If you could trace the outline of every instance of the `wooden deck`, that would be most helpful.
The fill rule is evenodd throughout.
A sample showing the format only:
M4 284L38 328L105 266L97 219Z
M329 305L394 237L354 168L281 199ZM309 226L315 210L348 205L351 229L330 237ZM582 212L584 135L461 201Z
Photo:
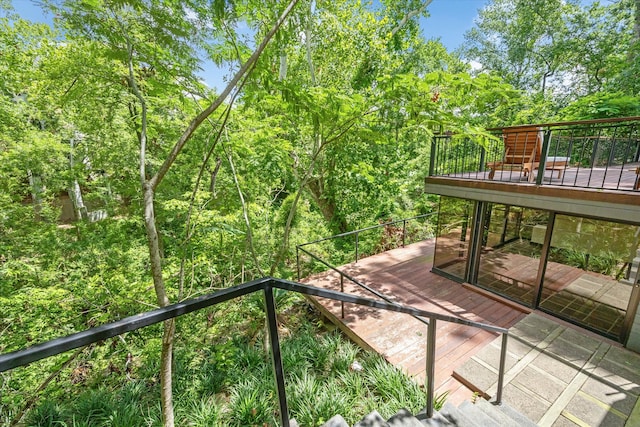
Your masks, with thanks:
M527 310L500 302L472 290L460 284L431 273L434 249L434 240L429 240L366 258L341 268L348 274L399 303L428 311L450 315L507 328L511 327L526 315ZM345 303L345 318L341 318L340 302L318 299L316 303L323 313L341 328L349 337L362 346L381 353L392 363L423 383L425 377L426 363L425 357L427 325L410 316ZM444 322L438 322L437 336L435 388L437 393L449 392L448 401L455 403L471 397L472 393L451 376L454 370L495 339L497 334L470 327ZM340 290L340 281L337 272L327 272L307 278L303 282L319 287ZM343 291L376 299L372 294L345 279Z
M629 163L623 166L605 166L589 168L587 167L569 166L559 174L557 170L545 170L543 182L544 186L571 187L590 189L616 190L632 192L640 190L640 163ZM523 174L521 170L499 170L491 180L489 176L489 171L474 171L441 175L452 178L470 179L493 182L507 182L531 185Z

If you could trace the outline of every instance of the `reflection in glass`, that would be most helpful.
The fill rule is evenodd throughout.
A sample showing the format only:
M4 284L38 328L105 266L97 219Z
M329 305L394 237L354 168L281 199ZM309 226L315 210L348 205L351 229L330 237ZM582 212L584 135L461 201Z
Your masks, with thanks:
M556 215L551 242L551 247L544 280L540 307L553 313L615 338L619 337L631 294L634 267L640 258L636 257L639 245L639 227L606 221L589 219L564 215Z
M467 261L472 222L473 202L466 200L443 196L440 200L440 208L434 260L434 268L438 269L445 272L454 277L465 280L465 273Z
M536 283L540 262L541 250L545 235L546 225L548 221L548 212L520 207L497 204L488 204L483 221L483 238L477 280L477 284L482 287L528 306L533 306L536 289Z

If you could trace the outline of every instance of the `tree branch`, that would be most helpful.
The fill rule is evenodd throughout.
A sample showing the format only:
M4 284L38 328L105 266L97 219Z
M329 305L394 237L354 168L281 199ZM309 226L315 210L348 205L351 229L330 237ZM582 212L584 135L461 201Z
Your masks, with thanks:
M395 36L397 32L401 29L408 23L410 19L423 13L432 2L434 0L427 0L420 8L410 11L404 16L395 28L391 32L391 37Z
M220 106L243 76L250 70L254 63L256 63L262 53L275 34L282 25L299 0L291 0L276 22L267 34L261 43L228 84L222 93L204 110L194 118L184 131L155 175L150 179L149 184L154 191L162 181L168 171L185 145L191 138L202 122Z

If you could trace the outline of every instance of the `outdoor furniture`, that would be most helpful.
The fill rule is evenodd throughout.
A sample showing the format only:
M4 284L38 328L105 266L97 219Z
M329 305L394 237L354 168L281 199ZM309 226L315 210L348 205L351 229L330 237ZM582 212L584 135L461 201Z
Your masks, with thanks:
M541 156L542 140L542 130L538 127L522 127L505 129L504 128L502 137L504 142L505 149L503 157L501 161L489 162L485 165L489 171L488 179L493 179L497 170L519 170L525 177L529 175L529 182L533 182L533 176L532 171L534 166L538 165Z
M528 182L533 183L535 179L534 171L539 169L541 157L543 134L542 129L538 127L522 127L516 128L504 129L502 137L504 141L505 151L502 160L497 162L488 162L486 166L489 171L488 179L493 179L497 170L519 170L524 176L528 178ZM564 172L568 165L570 159L567 157L546 157L545 170L558 171L558 180L563 177Z
M545 170L550 170L558 172L558 179L563 179L564 172L568 165L569 159L568 157L547 157L545 164ZM532 164L525 166L531 171L535 170L539 168L539 162L533 162ZM533 182L535 176L532 172L529 176L529 182Z
M633 189L636 190L640 190L640 166L637 166L635 167L627 170L634 172L635 172L636 176L634 186L633 184Z

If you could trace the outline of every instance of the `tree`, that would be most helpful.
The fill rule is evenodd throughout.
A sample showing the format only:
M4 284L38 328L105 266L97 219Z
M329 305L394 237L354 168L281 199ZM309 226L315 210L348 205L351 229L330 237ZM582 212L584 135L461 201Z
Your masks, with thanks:
M520 1L512 2L497 0L492 2L481 11L477 25L465 35L468 44L463 50L465 57L480 62L483 67L482 72L494 72L517 88L525 91L525 103L518 106L520 113L513 115L515 121L548 120L561 108L580 97L606 90L633 92L630 86L638 80L630 77L634 74L633 36L634 32L634 1L624 0L605 5L596 2L584 5L576 1Z
M198 26L211 24L221 29L221 20L216 21L206 8L197 3L160 4L140 0L125 3L115 2L66 2L54 9L62 17L70 36L75 34L98 42L104 50L104 55L114 58L121 64L121 74L111 81L124 81L131 96L128 102L132 122L135 126L139 147L139 173L143 203L144 219L148 242L151 268L157 303L162 308L170 303L163 275L161 251L157 228L154 202L157 189L185 146L208 117L217 110L242 78L249 72L270 40L278 30L297 2L293 0L284 9L251 56L246 60L222 93L192 118L188 122L169 151L159 157L160 163L156 164L148 157L150 137L161 139L165 137L161 129L150 129L149 113L153 105L154 91L168 87L183 89L185 83L192 83L197 64L195 49L208 41ZM168 426L174 426L172 395L172 357L175 332L175 320L164 322L161 362L161 399L164 423Z
M578 8L576 0L566 2L558 0L511 1L497 0L492 2L481 11L476 26L464 35L467 43L463 51L466 58L480 62L484 69L495 71L509 83L519 89L544 93L552 77L562 70L563 56L566 52L561 48L568 35L566 16Z

